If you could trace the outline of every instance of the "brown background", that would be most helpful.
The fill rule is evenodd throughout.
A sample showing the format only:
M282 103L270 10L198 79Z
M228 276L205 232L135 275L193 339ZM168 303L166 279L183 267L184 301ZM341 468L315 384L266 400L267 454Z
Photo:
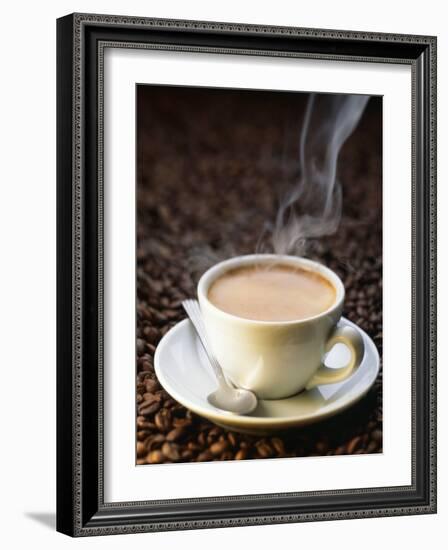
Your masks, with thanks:
M279 198L297 177L300 128L308 94L155 86L139 86L137 90L137 366L137 464L152 463L382 452L382 372L367 396L349 410L322 423L269 437L255 437L227 431L193 414L172 399L159 385L153 370L154 351L162 335L184 317L180 300L194 296L198 276L215 261L235 255L254 252L266 222L274 220ZM374 340L381 354L382 350L382 178L382 98L371 97L358 127L343 147L338 161L338 177L343 187L343 218L337 234L313 243L307 255L326 264L340 275L348 291L343 315L361 326Z

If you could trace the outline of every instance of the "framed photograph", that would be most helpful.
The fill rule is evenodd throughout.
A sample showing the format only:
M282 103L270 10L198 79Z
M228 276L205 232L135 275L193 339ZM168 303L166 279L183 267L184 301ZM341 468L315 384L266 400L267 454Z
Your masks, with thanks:
M57 20L58 216L58 359L57 530L77 536L432 513L436 511L436 37L431 37L84 14L73 14Z

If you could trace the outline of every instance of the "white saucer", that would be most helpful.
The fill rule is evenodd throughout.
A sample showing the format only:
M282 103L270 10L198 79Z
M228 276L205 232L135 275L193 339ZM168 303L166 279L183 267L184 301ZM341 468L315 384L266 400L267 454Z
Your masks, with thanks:
M364 396L376 379L379 369L379 355L374 343L368 335L358 327L364 339L365 349L364 357L360 366L354 375L342 383L320 386L309 391L304 391L292 397L279 400L261 400L253 413L244 416L224 411L214 407L208 403L207 397L217 386L213 372L208 363L201 345L189 320L185 319L172 328L162 339L157 347L155 355L155 369L159 382L170 395L185 407L219 425L237 431L249 433L266 434L285 429L307 425L330 417L346 409ZM341 366L347 363L348 351L342 344L336 344L324 362L328 366ZM342 317L341 323L351 326L357 326Z

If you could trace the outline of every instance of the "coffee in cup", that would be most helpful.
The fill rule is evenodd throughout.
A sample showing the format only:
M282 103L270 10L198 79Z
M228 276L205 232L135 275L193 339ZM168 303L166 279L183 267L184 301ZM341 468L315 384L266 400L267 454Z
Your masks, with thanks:
M258 264L236 268L228 271L214 281L208 292L208 298L213 305L225 312L245 319L261 321L290 321L310 318L327 310L335 302L336 290L329 280L314 271L290 265L275 263L271 265Z

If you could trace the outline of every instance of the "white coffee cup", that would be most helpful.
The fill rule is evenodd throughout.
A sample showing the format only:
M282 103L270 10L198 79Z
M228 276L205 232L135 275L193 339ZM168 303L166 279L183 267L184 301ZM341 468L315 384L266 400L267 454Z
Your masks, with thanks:
M351 376L360 364L364 353L364 344L360 332L354 328L339 325L345 293L342 281L332 270L316 262L303 258L279 255L256 254L237 257L216 264L203 274L198 284L198 297L204 319L207 335L214 352L226 375L236 386L252 390L261 399L279 399L293 395L304 389L311 389L319 385L340 382ZM312 317L295 321L259 321L240 318L219 309L208 300L208 291L212 282L229 270L245 266L273 263L289 265L316 272L328 280L336 290L335 300L330 308ZM324 356L337 343L342 343L350 349L350 359L347 365L340 368L328 368L323 363Z

